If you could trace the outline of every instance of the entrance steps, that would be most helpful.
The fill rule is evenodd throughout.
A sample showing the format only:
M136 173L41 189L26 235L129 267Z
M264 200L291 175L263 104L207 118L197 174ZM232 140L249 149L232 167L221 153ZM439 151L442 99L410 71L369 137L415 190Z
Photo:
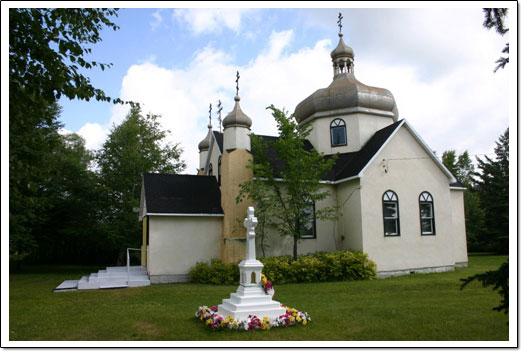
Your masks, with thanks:
M128 267L124 266L122 267L108 267L104 270L100 270L96 273L93 273L78 280L67 280L54 289L55 292L62 291L84 290L107 289L147 286L151 284L145 267L141 266L132 266Z

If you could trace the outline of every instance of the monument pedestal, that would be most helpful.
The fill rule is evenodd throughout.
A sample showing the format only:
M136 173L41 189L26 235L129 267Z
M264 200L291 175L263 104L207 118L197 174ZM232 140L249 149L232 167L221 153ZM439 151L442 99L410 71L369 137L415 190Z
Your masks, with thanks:
M248 207L248 217L244 220L244 225L247 229L247 259L239 263L240 277L240 284L236 293L232 293L229 299L223 299L223 303L218 306L218 313L225 317L232 316L238 321L246 320L249 315L256 316L261 319L267 316L271 321L286 313L285 308L281 307L279 302L273 301L270 295L266 294L261 284L261 276L263 264L255 258L255 234L254 229L257 223L257 219L253 216L254 212L253 207Z

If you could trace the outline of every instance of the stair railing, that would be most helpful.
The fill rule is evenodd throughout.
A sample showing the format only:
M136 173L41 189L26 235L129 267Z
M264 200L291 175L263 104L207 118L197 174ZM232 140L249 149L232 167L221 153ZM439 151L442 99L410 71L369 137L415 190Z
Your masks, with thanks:
M141 253L142 249L134 248L127 248L127 274L129 274L130 260L130 250L139 251L140 251Z

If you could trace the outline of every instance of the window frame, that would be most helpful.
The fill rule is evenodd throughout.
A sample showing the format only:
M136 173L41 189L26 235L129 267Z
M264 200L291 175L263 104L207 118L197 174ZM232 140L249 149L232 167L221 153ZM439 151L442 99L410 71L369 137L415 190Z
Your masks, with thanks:
M213 167L212 163L210 163L208 169L208 176L213 176Z
M313 214L312 217L306 224L311 222L312 224L312 235L303 236L302 233L303 232L299 233L299 239L304 239L302 240L311 239L315 239L317 238L316 225L316 211L315 202L311 201L309 203L309 207L312 207Z
M339 118L335 118L330 124L330 141L331 147L334 147L347 146L348 143L347 138L346 123L343 119ZM333 130L336 129L343 129L345 143L341 144L334 144L333 141L334 140L333 135ZM333 124L338 121L338 125L333 125Z
M383 229L384 237L397 237L401 236L400 224L399 203L399 199L395 191L388 189L390 190L386 190L382 196L382 209ZM392 217L385 217L385 203L391 203L396 205L396 218ZM386 220L395 220L396 234L386 234ZM387 194L387 199L385 198Z
M432 236L436 235L435 222L434 202L432 196L428 191L424 191L418 196L419 210L420 228L420 232L422 236ZM422 217L421 206L423 204L429 204L431 208L431 217ZM430 219L432 232L423 232L422 221L425 219ZM422 198L423 195L423 200Z

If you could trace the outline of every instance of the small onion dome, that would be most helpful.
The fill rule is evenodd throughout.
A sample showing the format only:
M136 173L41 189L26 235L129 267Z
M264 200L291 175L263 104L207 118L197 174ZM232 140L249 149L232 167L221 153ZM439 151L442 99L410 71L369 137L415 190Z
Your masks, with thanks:
M225 118L222 123L224 128L235 126L250 128L252 124L251 118L246 115L241 109L239 104L240 98L239 96L235 96L235 105L233 109Z
M342 58L346 57L349 58L354 59L354 53L353 49L346 45L342 39L343 35L342 33L339 33L340 40L337 46L331 53L331 58L334 60L338 58Z
M391 117L395 120L399 119L395 100L391 92L386 89L368 86L358 81L353 74L345 74L343 75L338 75L328 87L323 89L318 90L297 105L294 115L299 124L311 117L318 118L335 114L347 114L360 112L383 116Z
M207 135L198 145L199 151L205 151L209 149L211 138L212 133L212 129L211 125L208 126L209 130Z

